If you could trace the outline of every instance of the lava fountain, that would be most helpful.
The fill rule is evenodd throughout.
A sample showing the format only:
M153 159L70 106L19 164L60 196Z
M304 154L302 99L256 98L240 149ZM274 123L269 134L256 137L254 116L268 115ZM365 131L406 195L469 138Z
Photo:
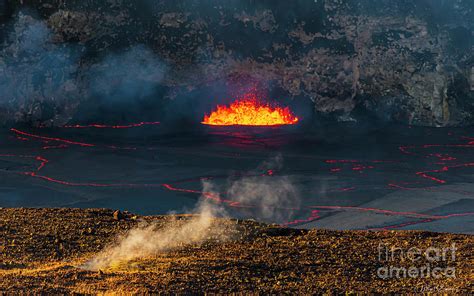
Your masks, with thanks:
M288 107L282 108L277 106L273 107L270 104L261 102L255 94L246 94L242 98L235 101L228 106L224 106L218 105L216 110L209 115L205 115L202 124L223 126L237 125L250 126L264 126L287 125L295 124L300 120L291 111Z

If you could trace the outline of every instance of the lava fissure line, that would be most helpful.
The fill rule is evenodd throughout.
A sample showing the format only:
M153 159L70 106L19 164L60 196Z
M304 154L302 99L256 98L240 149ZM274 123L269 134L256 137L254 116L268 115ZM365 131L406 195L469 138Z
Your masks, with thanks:
M49 161L49 160L41 156L25 155L7 154L0 154L0 157L10 157L27 158L31 158L36 160L40 162L39 166L37 167L36 171L39 171L43 169Z
M155 122L145 122L133 123L126 125L112 125L98 124L78 125L80 124L74 125L65 125L61 128L78 129L94 128L103 129L126 129L130 128L141 127L149 125L158 125L162 123L157 121Z
M60 142L72 145L75 145L83 147L98 147L98 145L89 143L82 142L78 142L66 139L60 138L56 138L43 136L29 133L13 128L9 129L15 133L30 137L41 140L46 141L53 141ZM113 145L106 145L108 146L103 146L103 147L111 149L122 150L137 150L137 148L135 147L121 147ZM46 150L52 148L67 148L68 146L59 147L62 145L57 146L44 146L42 149Z
M33 172L24 172L25 175L37 178L48 181L50 182L68 186L81 187L105 187L103 188L112 187L159 187L163 185L161 184L149 184L143 183L145 184L131 183L114 183L110 184L100 183L80 183L61 180L50 177L43 175L39 175Z
M431 170L427 171L422 171L415 173L418 175L424 178L426 178L434 181L438 183L443 184L447 183L447 181L442 179L437 178L427 174L430 173L440 173L449 171L451 169L466 167L472 167L474 166L474 162L470 163L465 163L448 166L444 166L440 169Z
M312 212L311 210L311 214L308 218L304 219L298 219L281 224L282 226L286 226L299 225L306 224L319 219L322 217L319 214L320 211L318 210L313 210Z
M95 145L93 144L85 143L81 142L77 142L65 139L42 136L24 132L14 128L9 129L13 132L21 135L30 137L43 140L61 142L66 143L72 145L76 145L84 147L95 147Z

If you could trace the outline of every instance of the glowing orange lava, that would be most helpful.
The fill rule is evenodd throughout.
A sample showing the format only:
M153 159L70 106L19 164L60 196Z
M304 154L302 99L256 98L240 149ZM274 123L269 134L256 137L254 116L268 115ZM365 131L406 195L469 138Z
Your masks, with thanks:
M204 117L203 124L225 126L234 125L257 126L289 125L297 123L299 119L290 111L289 107L282 108L280 107L273 107L268 104L261 103L256 97L255 95L247 94L242 99L234 101L229 107L218 105L217 110Z

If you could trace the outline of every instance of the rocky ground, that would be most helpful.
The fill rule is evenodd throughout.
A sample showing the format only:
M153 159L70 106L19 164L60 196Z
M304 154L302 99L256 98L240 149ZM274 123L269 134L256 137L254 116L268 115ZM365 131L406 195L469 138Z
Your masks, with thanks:
M440 292L472 292L473 255L472 248L474 240L473 236L413 231L390 231L384 232L305 230L287 229L255 222L226 219L214 219L209 229L219 227L228 239L205 238L200 244L180 244L163 252L125 262L119 262L107 269L89 270L80 267L105 247L116 244L117 236L142 223L156 223L159 227L172 224L178 225L190 220L194 216L137 216L126 212L120 213L105 209L41 209L5 208L0 210L1 251L0 256L0 292L63 292L86 293L113 292L248 292L279 293L283 292L300 293L357 291L372 292L416 292L423 291ZM447 247L456 244L456 261L433 263L441 267L456 267L456 278L404 278L382 279L377 276L377 268L388 264L379 260L378 248L380 243L405 249L416 247L424 250L430 246ZM388 263L396 266L407 267L414 263L407 260L403 262ZM427 264L421 260L416 264L423 265Z

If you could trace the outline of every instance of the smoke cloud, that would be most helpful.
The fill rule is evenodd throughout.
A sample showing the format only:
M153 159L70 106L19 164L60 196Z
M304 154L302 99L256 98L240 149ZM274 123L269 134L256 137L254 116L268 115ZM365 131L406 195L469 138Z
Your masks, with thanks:
M103 61L93 66L91 70L88 74L91 85L91 89L94 95L113 104L132 102L145 99L154 94L156 86L162 81L165 71L165 66L153 52L142 45L138 45L118 54L111 54L105 57Z
M85 88L89 93L76 114L75 120L81 122L96 121L100 122L137 121L157 121L160 113L161 83L167 71L167 67L155 53L144 45L138 45L113 53L109 53L90 66L82 69Z
M83 121L109 120L104 115L109 116L111 121L124 120L134 120L142 114L151 114L150 106L159 107L156 103L162 81L167 71L167 67L155 53L144 45L137 45L112 52L93 58L88 57L85 45L62 42L56 42L58 37L48 26L46 21L40 19L27 11L20 11L9 27L8 34L0 49L0 111L7 112L7 116L0 118L0 122L5 119L29 123L33 125L44 124L61 125L67 123L72 119ZM157 120L153 117L144 120Z

